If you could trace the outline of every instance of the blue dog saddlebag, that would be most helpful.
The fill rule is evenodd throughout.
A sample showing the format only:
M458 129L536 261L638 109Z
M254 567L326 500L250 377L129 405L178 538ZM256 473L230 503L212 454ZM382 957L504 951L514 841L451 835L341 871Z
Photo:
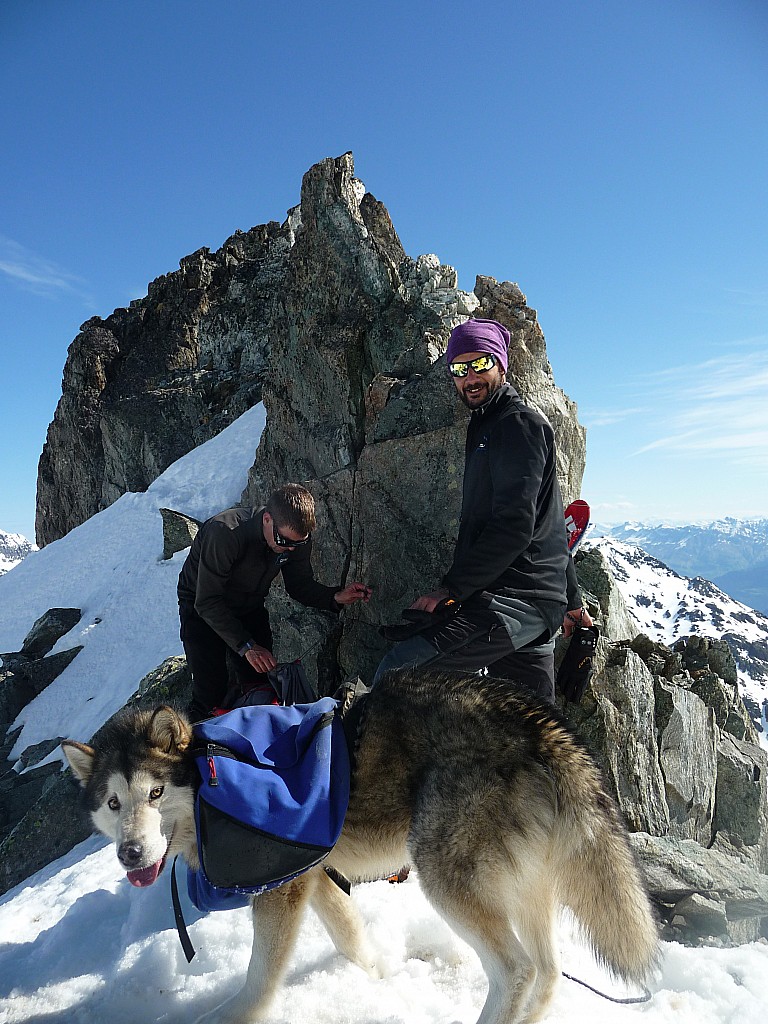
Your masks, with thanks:
M239 708L194 726L193 751L200 778L195 810L200 870L187 872L189 898L198 909L204 911L243 907L252 896L288 882L324 859L334 846L342 828L349 797L350 770L348 749L334 699L325 698L312 703L286 706L266 705Z

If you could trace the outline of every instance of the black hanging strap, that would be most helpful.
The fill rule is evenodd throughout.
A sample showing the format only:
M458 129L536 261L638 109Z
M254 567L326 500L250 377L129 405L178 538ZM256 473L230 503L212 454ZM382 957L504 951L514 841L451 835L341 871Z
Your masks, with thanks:
M188 963L192 961L196 954L187 930L183 915L178 889L176 875L176 862L177 858L174 858L171 871L171 891L174 914L177 930L182 947Z
M647 1002L653 997L647 988L644 988L644 995L636 997L619 998L608 995L602 992L583 981L563 971L562 976L586 988L595 994L606 1000L619 1004L637 1004Z
M326 866L324 870L328 877L347 895L351 895L351 882L343 875L332 867Z

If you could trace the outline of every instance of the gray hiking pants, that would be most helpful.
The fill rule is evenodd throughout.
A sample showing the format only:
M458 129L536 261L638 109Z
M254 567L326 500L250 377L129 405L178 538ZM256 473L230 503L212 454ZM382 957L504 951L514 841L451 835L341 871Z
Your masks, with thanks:
M540 612L527 602L505 598L502 612L497 611L495 603L476 603L471 600L463 605L456 615L436 626L428 626L417 634L394 645L381 661L372 680L374 686L385 672L395 669L428 665L432 669L466 672L476 672L486 668L491 676L516 681L549 702L554 703L554 638L548 639L549 629Z

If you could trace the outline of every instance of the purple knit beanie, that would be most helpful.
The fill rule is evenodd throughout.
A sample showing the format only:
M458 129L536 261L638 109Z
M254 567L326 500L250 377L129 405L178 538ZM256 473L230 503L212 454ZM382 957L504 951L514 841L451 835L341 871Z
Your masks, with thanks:
M506 327L494 320L477 318L473 318L458 326L451 333L446 353L447 363L455 361L458 356L473 352L487 353L495 356L503 371L506 371L508 364L508 356L507 352L510 341L510 334Z

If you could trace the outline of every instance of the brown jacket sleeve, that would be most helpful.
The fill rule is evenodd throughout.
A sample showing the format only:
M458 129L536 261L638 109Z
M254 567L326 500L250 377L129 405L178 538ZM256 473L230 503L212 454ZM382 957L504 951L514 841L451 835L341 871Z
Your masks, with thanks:
M195 610L207 623L233 650L238 651L250 637L249 632L229 607L226 598L226 591L232 567L241 555L241 544L236 531L221 523L211 523L207 527L200 553L196 585Z
M333 599L340 586L327 586L320 583L315 579L311 562L312 541L295 549L281 567L286 590L291 597L305 605L323 610L338 612L340 608Z

